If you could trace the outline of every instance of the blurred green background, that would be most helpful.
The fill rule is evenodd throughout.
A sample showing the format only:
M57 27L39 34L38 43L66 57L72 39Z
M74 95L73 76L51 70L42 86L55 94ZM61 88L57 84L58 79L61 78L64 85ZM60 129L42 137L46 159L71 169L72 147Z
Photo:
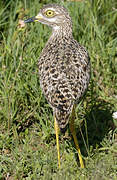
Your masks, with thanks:
M117 110L117 4L116 0L83 0L79 2L40 0L1 0L0 3L0 180L8 178L10 180L19 179L17 180L26 179L28 180L33 179L84 179L116 179L117 167L117 122L112 117L112 113ZM38 68L37 64L40 53L44 47L51 33L51 29L44 25L37 23L28 24L25 28L21 29L18 25L19 20L23 20L29 17L35 16L43 5L49 3L57 3L63 5L68 9L73 21L73 33L74 37L78 42L86 47L90 55L92 68L90 84L85 99L77 106L77 118L75 124L78 138L86 168L80 170L77 158L77 153L68 128L67 133L60 136L61 170L57 169L57 157L56 142L54 130L54 124L52 110L43 95L39 85Z

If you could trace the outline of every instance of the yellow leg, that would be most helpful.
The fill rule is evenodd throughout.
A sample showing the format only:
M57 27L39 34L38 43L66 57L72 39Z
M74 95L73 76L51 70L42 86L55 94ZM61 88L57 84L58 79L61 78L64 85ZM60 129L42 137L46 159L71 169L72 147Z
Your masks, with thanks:
M74 105L72 112L70 122L70 130L72 134L76 148L78 152L78 155L80 163L81 168L84 168L84 165L81 153L78 142L75 129L74 126L75 112L75 107Z
M60 155L59 142L59 129L58 125L56 121L56 120L55 118L54 125L56 136L56 143L57 147L58 159L58 166L60 169Z

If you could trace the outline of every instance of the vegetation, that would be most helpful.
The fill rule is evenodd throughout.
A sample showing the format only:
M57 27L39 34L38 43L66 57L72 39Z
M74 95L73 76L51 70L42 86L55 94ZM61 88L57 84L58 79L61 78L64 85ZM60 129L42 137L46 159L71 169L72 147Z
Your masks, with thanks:
M8 179L9 180L31 180L42 179L67 180L71 179L92 180L94 179L99 180L116 179L117 175L117 126L113 122L112 113L117 110L117 4L116 0L88 0L76 2L70 1L56 1L45 0L41 1L35 0L6 0L0 3L0 180ZM91 80L85 99L78 106L76 112L77 116L75 124L79 142L85 164L85 169L80 169L77 157L77 153L72 139L68 129L66 133L60 135L61 170L57 166L57 153L52 110L44 97L40 88L39 82L37 62L40 53L50 35L51 31L47 26L37 23L28 24L23 30L18 27L18 20L36 15L44 3L58 2L68 8L73 20L73 34L76 40L86 47L90 55L92 67Z

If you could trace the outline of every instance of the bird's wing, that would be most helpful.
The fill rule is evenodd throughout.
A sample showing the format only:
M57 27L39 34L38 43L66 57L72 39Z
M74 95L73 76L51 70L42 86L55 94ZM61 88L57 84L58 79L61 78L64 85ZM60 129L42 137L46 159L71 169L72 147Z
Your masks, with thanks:
M45 68L44 74L40 73L42 82L41 86L46 97L50 104L54 107L58 108L62 110L68 110L73 105L75 101L79 100L83 95L85 91L87 88L89 72L88 69L89 69L88 62L88 57L86 52L80 45L77 49L76 47L77 43L74 47L74 49L72 45L72 51L69 47L62 51L62 49L59 53L60 48L56 53L52 54L51 55L51 62L49 58L49 55L45 61L46 63L42 66ZM83 52L80 52L80 48L82 48L81 51ZM42 62L40 59L40 63ZM49 63L47 63L48 60ZM79 48L79 52L78 49Z
M51 100L50 101L52 105L53 106L58 108L58 109L66 111L70 109L73 103L74 99L71 88L70 84L67 79L63 77L64 78L58 78L56 86L53 86L50 92L50 96Z

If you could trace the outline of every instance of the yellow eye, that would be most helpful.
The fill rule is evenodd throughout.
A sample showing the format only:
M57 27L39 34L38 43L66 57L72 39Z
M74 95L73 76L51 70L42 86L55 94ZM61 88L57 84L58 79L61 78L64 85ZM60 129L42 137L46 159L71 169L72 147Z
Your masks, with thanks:
M46 16L49 17L53 17L55 13L55 12L51 10L47 10L45 13Z

